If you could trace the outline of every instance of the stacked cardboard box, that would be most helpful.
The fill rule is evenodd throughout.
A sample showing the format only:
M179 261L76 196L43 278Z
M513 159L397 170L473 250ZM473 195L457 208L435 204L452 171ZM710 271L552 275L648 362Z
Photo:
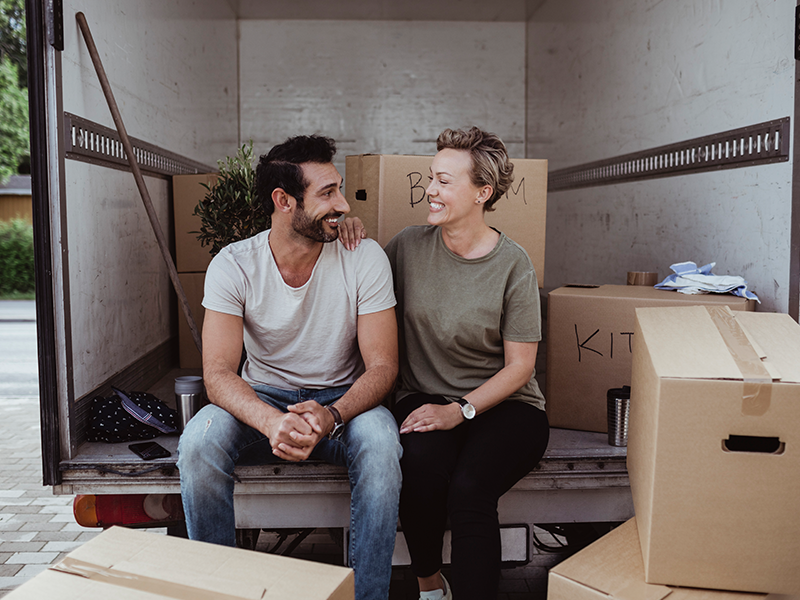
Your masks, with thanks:
M61 561L10 593L7 598L14 600L50 600L54 598L90 600L124 599L129 600L183 599L189 600L285 600L301 598L305 600L352 600L355 596L353 571L347 568L198 542L152 533L115 527L102 533L69 554Z
M788 315L729 310L723 306L637 308L634 332L628 465L636 518L550 571L548 599L605 597L629 600L635 598L734 599L757 596L800 599L800 513L797 509L800 492L800 328Z
M648 286L603 285L599 286L567 286L551 291L548 296L546 387L547 413L551 426L572 429L601 432L607 432L606 391L631 384L631 353L636 309L642 307L701 305L728 306L735 310L754 310L754 302L731 295L686 295L671 291L658 290Z
M728 311L721 307L637 309L634 344L628 466L647 582L757 592L800 593L800 475L800 326L785 314Z
M202 302L206 269L212 258L208 246L202 247L194 232L200 231L201 219L193 214L196 206L205 196L207 191L203 184L213 187L218 177L214 174L200 174L198 175L178 175L173 177L173 197L176 251L176 265L180 280L186 294L193 317L196 322L198 329L202 329L204 311ZM202 368L202 360L186 320L181 312L179 325L180 368Z
M384 247L391 238L408 225L426 225L429 212L426 193L433 156L356 155L346 157L346 197L351 209L350 216L360 217L369 235ZM496 210L486 213L486 222L519 244L527 251L536 271L540 288L543 284L547 182L547 160L514 159L514 181L510 189L495 205Z

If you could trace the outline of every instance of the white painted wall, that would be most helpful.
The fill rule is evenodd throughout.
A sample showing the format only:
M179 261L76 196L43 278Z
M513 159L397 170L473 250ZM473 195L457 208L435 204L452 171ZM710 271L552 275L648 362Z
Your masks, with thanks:
M548 0L533 16L528 25L528 157L548 157L552 170L793 115L794 95L793 24L794 0L675 0ZM678 261L717 262L716 273L743 275L763 301L760 310L788 310L789 255L792 166L785 163L549 194L545 280L549 288L571 282L624 284L627 270L658 271L661 278L669 274L669 265Z
M436 138L442 129L475 125L494 131L507 142L513 156L524 157L525 111L525 23L506 23L381 21L286 21L250 20L240 21L242 139L252 138L260 154L292 135L318 133L331 136L339 142L337 166L344 177L344 156L363 153L434 155Z
M237 110L236 29L234 16L226 3L200 3L189 0L142 0L138 2L87 0L79 4L71 3L64 7L65 48L62 57L63 109L113 128L113 122L74 15L79 8L87 18L129 134L182 155L214 165L217 158L237 148ZM67 259L69 281L75 397L81 397L149 351L168 340L174 327L169 318L171 284L131 173L66 160L65 169L66 192L60 203L65 214L69 252ZM169 188L166 180L147 177L147 185L165 234L169 221Z

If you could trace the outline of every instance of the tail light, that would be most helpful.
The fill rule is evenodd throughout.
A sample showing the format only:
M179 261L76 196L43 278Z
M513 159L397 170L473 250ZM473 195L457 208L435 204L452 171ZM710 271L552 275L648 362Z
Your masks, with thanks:
M159 527L183 522L184 517L180 494L132 494L128 495L77 495L73 503L73 513L78 524L85 527L100 527L105 528L115 525L131 527Z

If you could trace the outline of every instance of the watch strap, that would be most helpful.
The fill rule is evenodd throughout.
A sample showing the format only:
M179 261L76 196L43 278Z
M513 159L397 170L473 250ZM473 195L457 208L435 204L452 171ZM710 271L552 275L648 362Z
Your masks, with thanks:
M326 405L325 408L329 411L332 416L334 420L334 426L330 433L329 432L328 438L331 439L341 430L344 425L344 423L340 413L333 405Z

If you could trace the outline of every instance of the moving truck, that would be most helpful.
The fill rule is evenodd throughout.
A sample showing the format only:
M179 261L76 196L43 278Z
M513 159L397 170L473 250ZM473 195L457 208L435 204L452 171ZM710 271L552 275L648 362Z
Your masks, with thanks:
M172 175L212 171L216 162L252 138L259 154L293 134L318 132L338 140L337 166L343 175L346 156L366 153L432 155L441 129L476 125L501 135L513 157L549 160L544 293L567 283L622 284L628 271L657 271L662 279L674 261L717 262L716 273L743 275L761 299L759 310L798 313L798 177L789 141L796 126L796 0L493 0L390 1L264 0L27 0L32 156L44 483L60 494L85 494L124 499L140 493L163 508L179 493L175 436L158 438L173 456L144 464L123 445L86 442L90 400L110 394L110 385L126 390L150 390L169 404L178 367L178 323L183 318L136 187L120 151L113 122L75 17L84 12L128 131L133 138L164 236L173 240ZM623 448L609 447L603 434L556 430L543 463L501 500L503 524L622 521L633 514ZM236 492L237 525L244 530L291 527L347 527L348 484L340 468L312 463L240 468Z

